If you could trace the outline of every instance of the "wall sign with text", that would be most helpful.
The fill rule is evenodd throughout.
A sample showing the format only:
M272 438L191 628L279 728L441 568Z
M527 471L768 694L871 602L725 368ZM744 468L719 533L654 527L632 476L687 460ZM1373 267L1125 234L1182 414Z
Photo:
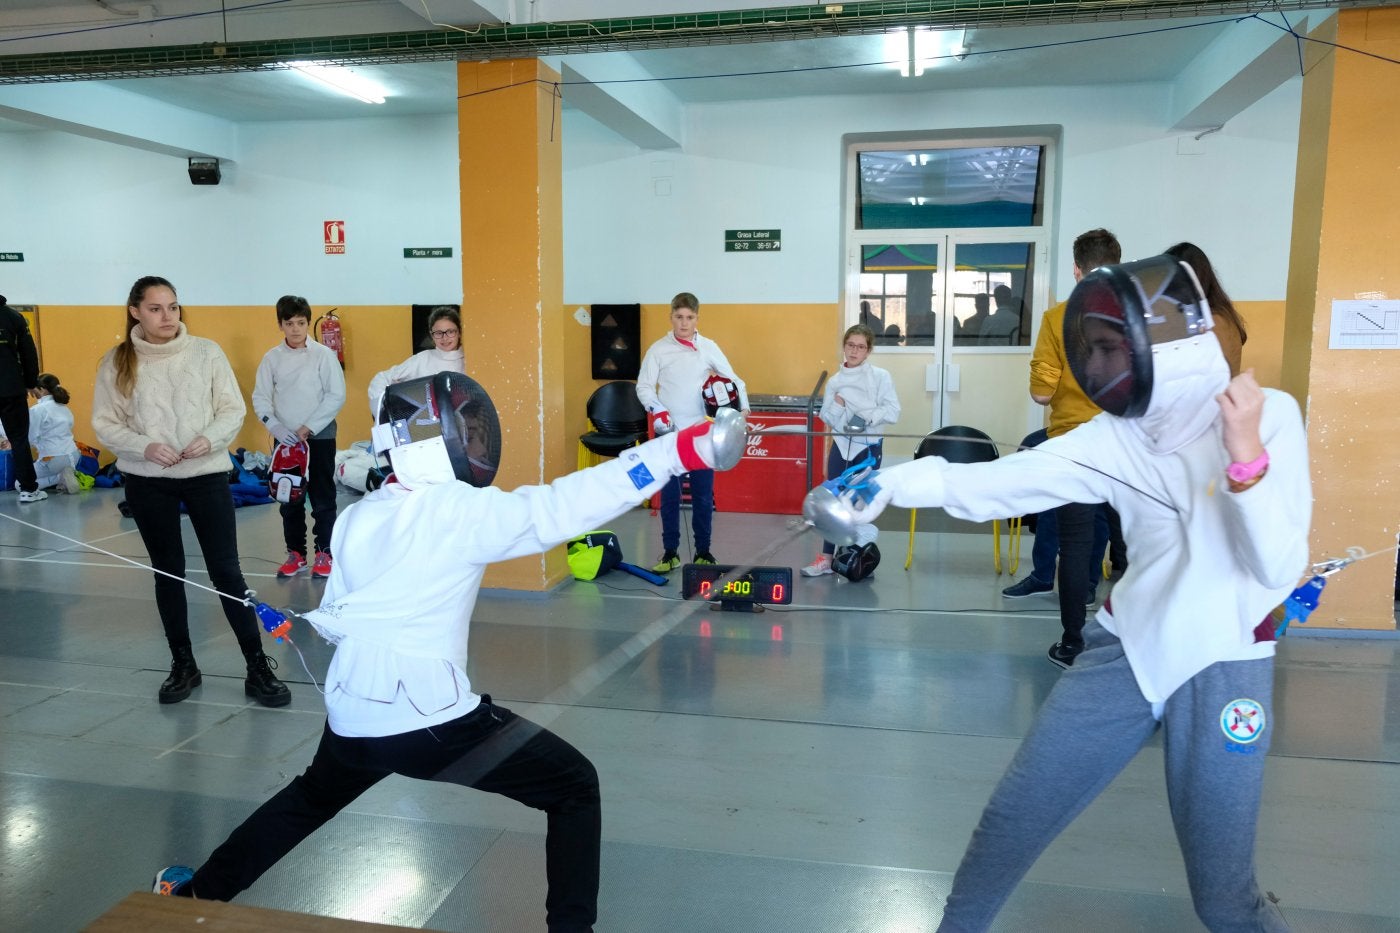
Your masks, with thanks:
M740 252L779 251L781 247L781 229L763 229L761 230L725 230L725 252Z
M323 222L325 254L345 254L345 220L329 220Z

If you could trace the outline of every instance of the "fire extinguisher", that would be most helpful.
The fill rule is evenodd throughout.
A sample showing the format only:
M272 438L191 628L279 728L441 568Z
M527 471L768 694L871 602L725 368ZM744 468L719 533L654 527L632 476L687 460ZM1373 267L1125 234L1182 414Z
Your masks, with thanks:
M345 369L344 338L342 332L340 319L333 313L338 309L332 308L313 323L313 329L315 340L335 352L342 369Z

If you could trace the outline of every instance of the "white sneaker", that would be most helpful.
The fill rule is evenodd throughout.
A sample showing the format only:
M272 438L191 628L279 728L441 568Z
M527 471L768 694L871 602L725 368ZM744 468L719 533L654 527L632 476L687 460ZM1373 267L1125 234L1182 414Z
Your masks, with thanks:
M68 494L78 494L81 490L81 486L75 471L69 470L60 476L60 485L63 491Z
M31 492L24 491L20 491L18 495L18 501L21 503L29 503L42 501L48 498L48 494L42 490L36 490Z
M802 575L809 577L816 577L822 575L833 573L831 556L824 553L816 558L812 563L801 569Z

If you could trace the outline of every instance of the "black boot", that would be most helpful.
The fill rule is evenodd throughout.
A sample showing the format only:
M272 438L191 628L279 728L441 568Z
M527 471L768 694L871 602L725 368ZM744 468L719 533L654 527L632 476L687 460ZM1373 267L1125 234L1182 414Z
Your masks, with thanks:
M196 664L191 646L172 647L172 664L170 674L160 687L158 693L159 703L168 704L179 702L189 697L193 688L200 685L202 681L201 673Z
M265 655L261 650L247 659L247 677L245 681L245 695L255 698L260 704L270 707L279 707L287 705L290 701L290 692L286 685L274 676L272 672L277 666L274 660Z

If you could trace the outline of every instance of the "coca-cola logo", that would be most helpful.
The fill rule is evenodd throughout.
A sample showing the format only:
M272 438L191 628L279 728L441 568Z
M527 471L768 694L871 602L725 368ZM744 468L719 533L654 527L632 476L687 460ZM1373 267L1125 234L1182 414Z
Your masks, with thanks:
M748 427L750 433L747 439L746 456L755 457L768 457L768 449L764 445L765 439L761 433L769 427L766 423L749 420Z

